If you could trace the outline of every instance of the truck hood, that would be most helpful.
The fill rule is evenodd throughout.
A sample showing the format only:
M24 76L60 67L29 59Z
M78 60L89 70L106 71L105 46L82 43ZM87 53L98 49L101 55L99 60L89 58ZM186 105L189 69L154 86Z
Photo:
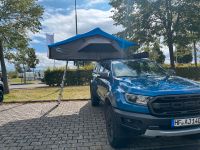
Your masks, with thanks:
M144 76L146 77L142 77L132 78L128 77L120 78L116 78L119 84L119 86L124 92L142 95L152 96L167 95L189 94L200 94L200 83L198 83L194 81L179 77L175 76L168 77L148 76Z

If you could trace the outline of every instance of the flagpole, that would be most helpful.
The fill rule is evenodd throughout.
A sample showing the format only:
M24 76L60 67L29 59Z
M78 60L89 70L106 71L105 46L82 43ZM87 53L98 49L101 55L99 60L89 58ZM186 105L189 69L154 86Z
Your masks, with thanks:
M62 81L61 86L60 92L58 98L57 102L57 106L59 106L59 104L60 104L63 97L63 92L65 84L65 80L68 67L68 61L66 61L66 64L64 72ZM78 34L78 30L77 15L76 0L75 1L75 20L76 32L76 36ZM79 69L79 64L78 67Z
M75 20L76 32L76 36L78 33L78 26L77 13L77 0L75 0ZM77 60L77 67L79 70L79 62Z
M76 0L75 1L75 18L76 30L76 36L78 33L78 29L77 16L77 5L76 7L77 3Z

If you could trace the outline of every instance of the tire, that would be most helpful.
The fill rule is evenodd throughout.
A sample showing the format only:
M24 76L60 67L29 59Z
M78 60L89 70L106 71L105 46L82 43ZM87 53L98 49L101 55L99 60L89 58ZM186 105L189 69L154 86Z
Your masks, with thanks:
M92 106L94 106L94 107L99 105L100 101L97 96L96 92L92 89L92 86L90 86L91 102Z
M107 104L105 104L105 109L104 111L105 113L106 127L108 140L110 144L113 148L121 148L127 145L128 144L124 140L128 138L126 135L125 131L123 131L120 125L120 120L118 119L121 119L117 117L113 110L112 106Z
M0 90L0 103L2 103L4 98L3 92L4 91Z

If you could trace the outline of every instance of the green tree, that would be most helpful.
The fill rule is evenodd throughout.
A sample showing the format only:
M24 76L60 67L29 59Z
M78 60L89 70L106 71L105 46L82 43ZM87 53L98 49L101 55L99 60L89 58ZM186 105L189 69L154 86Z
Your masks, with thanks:
M7 73L4 58L4 53L12 49L17 49L28 43L28 41L27 32L30 31L34 33L39 31L41 27L41 25L40 20L43 13L43 8L39 5L38 4L36 0L1 0L0 3L0 54L1 68L5 89L5 93L9 93L8 83L7 78Z
M27 54L29 59L28 59L27 64L29 67L30 68L34 68L32 69L36 68L36 65L39 64L39 60L36 55L35 51L36 50L32 48L28 48L27 52L29 52Z
M197 46L197 44L200 40L200 20L197 20L195 16L194 18L195 14L191 16L192 19L190 20L190 24L188 23L189 24L187 28L188 32L188 36L189 34L188 38L190 42L191 43L192 43L193 50L194 56L194 62L196 67L198 67L198 61L197 63L198 58L197 54L198 52L196 44Z
M152 45L146 45L142 48L141 49L141 50L149 53L149 58L152 60L157 62L158 63L163 64L165 61L165 56L163 52L161 51L161 47L158 41L156 42Z
M39 60L36 55L35 52L35 50L33 48L29 48L28 55L29 58L27 63L30 69L31 67L33 69L33 73L34 73L34 69L35 69L37 64L39 64ZM34 74L34 78L35 80L35 76Z
M23 73L23 70L19 63L15 63L14 66L15 64L15 69L17 73Z
M30 70L30 68L35 68L36 66L39 62L35 53L35 50L32 48L24 48L19 50L15 53L10 54L10 62L14 64L16 69L16 70L20 71L23 70L24 76L24 83L26 83L26 72Z
M185 47L190 47L190 49L188 49L192 56L192 54L191 50L193 49L193 52L194 56L193 54L194 62L195 66L198 67L198 53L197 44L200 40L200 27L199 28L199 33L197 32L191 31L191 30L187 30L187 33L183 35L180 35L184 37L179 37L179 40L178 38L176 42L178 45L182 45L182 48L185 44L187 46ZM195 29L191 29L193 30Z
M163 64L165 61L165 56L161 50L160 48L161 48L159 43L157 42L155 42L152 49L151 48L150 55L150 59L151 59L157 62L158 63Z
M126 29L122 32L118 34L125 35L127 39L133 40L137 40L141 44L142 44L154 41L158 37L164 37L163 43L167 45L169 50L170 58L170 63L172 68L175 68L174 59L174 51L173 46L177 38L179 33L186 34L186 28L181 28L181 26L188 24L188 20L190 20L190 15L195 13L196 15L194 16L195 20L200 20L200 1L198 0L141 0L110 0L110 4L116 9L113 10L114 14L112 17L116 23L116 25L121 25Z
M178 31L177 34L176 43L179 45L189 45L193 47L194 59L195 65L197 68L197 57L198 59L197 52L197 44L200 40L200 25L199 27L200 21L200 17L199 10L195 10L194 8L193 12L190 12L186 14L187 16L184 21L184 24L181 25L179 29L179 33ZM197 4L195 5L200 5L200 3L198 2L193 2Z
M187 63L191 63L193 59L192 54L191 48L192 50L192 48L188 46L182 46L178 45L177 47L176 56L177 58L176 59L178 63L182 63L183 64Z

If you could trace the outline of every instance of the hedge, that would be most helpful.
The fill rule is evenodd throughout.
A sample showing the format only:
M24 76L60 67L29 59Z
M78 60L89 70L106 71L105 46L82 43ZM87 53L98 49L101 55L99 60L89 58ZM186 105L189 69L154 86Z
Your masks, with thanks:
M81 70L67 70L65 85L69 86L82 85L89 85L90 81L92 78L92 69L87 69L83 70L83 69ZM61 84L63 75L64 69L59 69L51 70L49 69L45 71L44 76L43 82L50 86L58 86ZM178 66L180 67L176 67L176 75L187 78L195 80L200 80L200 67L197 68L193 66ZM164 68L168 68L166 65Z
M193 67L177 67L176 70L176 75L179 76L186 78L192 79L195 80L200 80L200 68L198 67L199 68Z
M80 85L87 85L89 84L92 77L92 70L67 70L65 82L65 85L69 86ZM44 78L43 80L47 85L52 86L59 86L61 84L63 76L64 70L65 69L59 69L51 70L49 69L44 72Z

